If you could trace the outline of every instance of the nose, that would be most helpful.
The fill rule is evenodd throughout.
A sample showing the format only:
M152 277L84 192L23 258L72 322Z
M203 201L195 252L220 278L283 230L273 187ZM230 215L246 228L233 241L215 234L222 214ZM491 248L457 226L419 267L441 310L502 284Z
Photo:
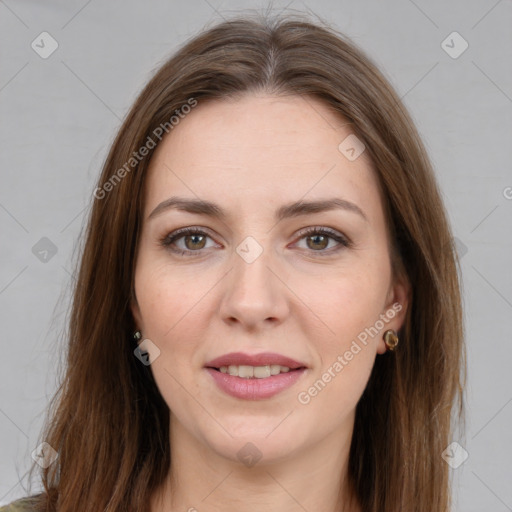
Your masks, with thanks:
M288 295L289 291L282 276L275 259L272 258L270 249L265 247L262 253L253 261L246 259L236 252L233 253L233 268L223 281L222 297L219 311L223 320L231 325L238 324L248 330L256 330L277 325L283 322L289 311Z

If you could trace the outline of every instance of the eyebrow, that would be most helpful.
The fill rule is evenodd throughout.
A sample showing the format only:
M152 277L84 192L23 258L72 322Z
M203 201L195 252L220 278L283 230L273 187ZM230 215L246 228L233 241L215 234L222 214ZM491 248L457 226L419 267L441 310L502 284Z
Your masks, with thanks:
M360 207L353 203L344 199L338 198L331 198L322 200L306 201L300 200L280 207L276 212L275 217L276 221L280 221L286 218L296 217L309 214L318 213L335 209L340 209L360 215L366 221L368 221L367 217ZM206 200L185 198L181 197L170 197L157 205L147 218L149 220L170 209L208 216L222 220L227 219L227 214L221 207L214 203Z

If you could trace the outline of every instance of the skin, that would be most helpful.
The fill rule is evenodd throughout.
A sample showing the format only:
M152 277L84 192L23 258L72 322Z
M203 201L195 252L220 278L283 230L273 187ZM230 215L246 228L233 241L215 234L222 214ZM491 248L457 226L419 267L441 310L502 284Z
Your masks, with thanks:
M148 171L142 234L136 261L135 284L136 301L130 305L138 328L161 352L150 366L161 394L171 410L170 437L172 460L168 479L152 497L151 511L279 511L328 510L359 511L358 503L349 504L350 490L346 480L348 457L357 403L366 387L375 359L387 351L381 334L388 329L399 330L405 318L410 287L405 279L392 277L387 229L377 179L366 153L350 162L337 147L351 132L351 125L317 99L252 93L236 99L199 103L159 144ZM203 366L214 358L235 350L252 354L269 351L289 356L309 366L299 382L269 399L251 401L231 397L219 390ZM308 404L300 403L296 395L312 386L349 348L358 335L389 311L396 302L403 307L362 348ZM342 198L359 206L367 219L351 211L338 209L275 221L274 210L293 201L332 198ZM203 215L170 209L148 220L156 205L172 196L209 200L226 209L228 216L224 221ZM189 226L206 230L207 240L191 236L175 240L174 247L194 254L190 256L174 253L158 241L177 229ZM353 242L348 249L329 237L326 242L301 234L306 227L330 227ZM249 265L235 249L249 235L261 245L263 253ZM247 442L254 444L262 458L250 468L243 464L236 454Z

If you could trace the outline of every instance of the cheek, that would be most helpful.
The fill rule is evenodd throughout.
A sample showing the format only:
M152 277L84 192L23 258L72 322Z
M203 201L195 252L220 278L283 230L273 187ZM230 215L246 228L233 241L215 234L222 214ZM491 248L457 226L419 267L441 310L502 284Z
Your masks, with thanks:
M341 350L367 328L374 325L382 311L388 285L388 273L386 269L373 265L360 269L353 267L337 275L332 275L325 279L315 281L307 280L303 281L304 291L308 297L307 304L322 320L327 334L324 338L326 344L325 348L330 353L335 350Z
M336 287L331 287L326 292L330 300L324 301L322 318L330 330L324 330L324 335L311 340L318 355L318 365L305 386L300 390L297 396L298 401L308 414L324 418L327 423L340 421L353 411L367 384L375 361L378 337L368 336L367 329L375 324L380 314L381 297L377 295L370 281L355 276L339 281ZM326 417L326 411L331 412Z
M192 317L195 322L200 316L206 293L215 285L215 280L211 273L201 273L201 277L189 268L178 268L169 263L151 261L141 260L135 279L136 293L146 331L144 334L148 337L152 336L163 344L171 343L185 324L190 324Z
M311 340L315 347L319 360L317 369L297 398L300 403L308 407L309 413L321 414L326 410L333 411L334 417L345 414L353 410L365 389L375 361L379 336L372 328L379 319L388 284L389 273L386 266L376 260L374 265L352 266L350 272L344 272L321 286L317 285L310 297L322 298L310 306L312 310L319 311L319 315L328 328L323 329L323 334Z
M207 291L208 278L199 279L166 263L140 260L141 265L137 272L135 281L137 298L143 320L143 336L155 343L160 352L150 367L157 386L164 400L172 410L185 410L190 407L189 394L199 398L201 391L190 377L194 356L201 341L199 336L204 334L206 326L200 323L204 313L201 300Z

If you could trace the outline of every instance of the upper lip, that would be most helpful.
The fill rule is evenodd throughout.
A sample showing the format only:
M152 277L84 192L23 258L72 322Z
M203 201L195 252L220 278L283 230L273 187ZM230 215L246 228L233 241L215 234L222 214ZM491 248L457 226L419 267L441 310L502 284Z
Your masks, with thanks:
M306 367L306 365L291 358L277 353L267 352L252 355L239 352L232 352L216 358L206 363L205 367L215 368L219 368L223 366L228 366L233 365L237 366L242 365L255 366L276 365L285 366L291 369Z

